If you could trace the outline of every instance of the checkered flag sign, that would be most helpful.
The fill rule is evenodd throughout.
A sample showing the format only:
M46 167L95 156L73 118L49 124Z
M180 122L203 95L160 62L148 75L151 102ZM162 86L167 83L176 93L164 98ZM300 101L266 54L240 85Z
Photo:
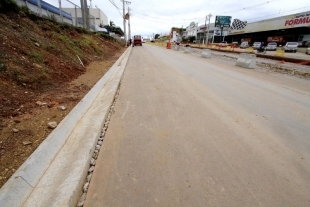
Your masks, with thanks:
M234 19L234 20L229 30L229 31L234 30L240 30L244 28L247 24L247 23L245 20L244 22L238 19Z

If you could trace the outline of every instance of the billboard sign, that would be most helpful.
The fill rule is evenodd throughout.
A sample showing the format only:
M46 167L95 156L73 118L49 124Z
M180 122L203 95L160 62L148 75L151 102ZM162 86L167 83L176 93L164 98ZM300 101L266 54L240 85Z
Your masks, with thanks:
M216 16L215 23L215 27L230 27L232 17L230 16Z

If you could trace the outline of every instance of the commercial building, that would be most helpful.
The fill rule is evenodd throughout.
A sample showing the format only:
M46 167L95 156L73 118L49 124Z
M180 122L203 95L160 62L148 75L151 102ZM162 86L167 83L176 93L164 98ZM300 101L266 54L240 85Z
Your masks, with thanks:
M96 25L96 27L107 25L109 24L107 16L98 8L91 8L87 9L89 13L89 17L87 18L91 25ZM83 22L82 11L80 8L63 8L61 9L71 14L73 18L73 24L76 25Z
M278 17L250 23L236 19L232 22L230 28L226 27L221 30L221 28L215 27L215 23L212 23L198 26L198 24L192 22L190 26L186 27L186 31L183 33L183 37L195 36L198 43L205 43L207 36L207 31L209 26L209 42L220 43L218 42L227 41L228 43L235 42L240 42L246 41L251 44L256 41L261 42L277 42L279 46L289 42L298 42L300 46L304 46L307 41L310 41L310 11Z
M270 19L256 22L234 25L232 24L231 30L228 32L227 41L232 42L238 41L239 43L245 41L252 43L256 41L261 42L277 42L279 46L285 44L287 42L299 42L300 47L306 43L304 42L310 41L310 11L305 12L284 16Z

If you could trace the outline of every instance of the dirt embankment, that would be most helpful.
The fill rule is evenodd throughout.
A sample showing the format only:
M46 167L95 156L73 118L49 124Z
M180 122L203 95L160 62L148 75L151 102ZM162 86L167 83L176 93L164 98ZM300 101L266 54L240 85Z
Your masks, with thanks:
M76 28L48 20L23 11L11 11L3 13L0 8L0 126L0 187L4 184L17 169L41 143L53 129L47 127L48 122L55 121L59 123L113 64L124 51L122 43L101 35L90 33L80 28ZM61 108L58 107L63 106L67 109ZM84 65L81 65L80 59Z

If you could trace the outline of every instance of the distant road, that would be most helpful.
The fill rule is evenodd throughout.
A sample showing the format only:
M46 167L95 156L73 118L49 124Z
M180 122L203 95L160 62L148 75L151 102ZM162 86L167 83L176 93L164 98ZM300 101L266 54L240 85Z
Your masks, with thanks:
M134 47L125 72L120 92L95 169L85 203L85 207L104 206L242 206L310 206L310 81L291 76L241 68L215 59L205 59L192 55L145 44Z

